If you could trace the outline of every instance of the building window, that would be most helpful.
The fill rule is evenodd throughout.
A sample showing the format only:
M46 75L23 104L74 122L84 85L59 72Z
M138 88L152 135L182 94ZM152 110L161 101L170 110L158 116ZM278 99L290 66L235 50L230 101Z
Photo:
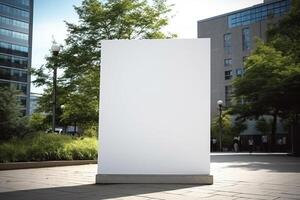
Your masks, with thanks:
M23 84L17 83L16 85L16 89L22 92L24 96L25 95L27 94L27 84Z
M20 0L21 4L27 6L29 6L29 0Z
M224 59L224 67L231 67L232 65L232 59L230 58L228 59Z
M0 16L0 23L8 25L13 26L20 28L26 29L27 30L29 29L29 25L28 23L17 20L11 19L6 17Z
M27 72L17 70L13 69L11 71L11 75L9 79L11 80L23 82L27 82Z
M229 70L225 71L225 80L230 80L232 77L232 70Z
M9 88L10 86L10 82L2 81L0 81L0 88ZM0 76L2 71L0 67Z
M27 101L26 97L22 96L17 96L17 100L20 101L21 106L24 108L26 107L26 101Z
M284 14L290 10L291 4L291 0L281 0L283 1L279 1L247 9L247 10L239 12L237 12L234 14L228 16L228 27L231 28L240 26L247 25L261 21L271 17L278 16L280 16Z
M232 86L231 85L227 85L226 87L225 85L225 104L226 106L230 106L231 104L232 89Z
M19 9L8 6L1 4L0 5L0 12L3 13L7 14L11 16L20 17L29 19L29 12Z
M224 49L226 53L231 53L231 40L232 38L231 33L226 33L228 34L224 34Z
M28 47L12 44L0 41L0 51L1 53L10 54L14 54L14 55L27 57L28 55Z
M10 80L11 76L10 75L10 69L6 68L0 68L0 79L6 79Z
M20 97L21 103L22 106L25 107L26 107L26 97Z
M9 30L0 28L0 35L2 35L7 37L11 37L16 39L25 40L23 41L28 41L28 34L26 34L22 33Z
M14 83L7 81L0 81L0 87L2 88L6 87L7 88L13 88L21 92L21 95L26 95L27 93L27 84L25 83ZM0 68L0 76L3 69Z
M241 77L243 74L243 69L241 68L237 68L236 71L236 75L237 77Z
M12 56L0 54L0 65L6 66L19 68L23 68L23 69L28 67L28 58L25 58Z
M242 40L243 50L246 51L244 50L249 50L250 48L250 30L249 28L246 28L242 29Z
M0 68L0 79L3 79L16 81L23 82L27 82L27 73L28 72L19 70L7 68Z

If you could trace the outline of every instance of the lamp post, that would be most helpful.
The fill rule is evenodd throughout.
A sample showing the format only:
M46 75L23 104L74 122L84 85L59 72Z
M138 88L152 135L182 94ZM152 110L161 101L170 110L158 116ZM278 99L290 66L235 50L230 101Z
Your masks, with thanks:
M218 100L217 103L217 104L219 107L219 126L220 130L219 137L220 143L219 141L220 147L220 151L222 151L222 139L223 131L222 116L222 112L223 102L222 100Z
M57 76L57 68L56 64L54 64L53 71L53 97L52 95L53 100L52 111L52 131L55 132L56 120L56 99L57 93L56 95L57 87L57 82L56 84ZM51 47L51 49L53 56L57 56L60 50L60 47L54 40Z

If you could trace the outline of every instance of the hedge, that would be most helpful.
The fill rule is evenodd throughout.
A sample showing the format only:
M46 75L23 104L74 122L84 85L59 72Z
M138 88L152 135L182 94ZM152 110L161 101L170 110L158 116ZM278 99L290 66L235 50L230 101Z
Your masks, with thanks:
M0 143L0 162L4 163L7 162L37 161L64 160L95 160L97 157L97 141L96 137L74 137L66 135L62 135L49 133L40 133L23 139L15 138L6 142Z

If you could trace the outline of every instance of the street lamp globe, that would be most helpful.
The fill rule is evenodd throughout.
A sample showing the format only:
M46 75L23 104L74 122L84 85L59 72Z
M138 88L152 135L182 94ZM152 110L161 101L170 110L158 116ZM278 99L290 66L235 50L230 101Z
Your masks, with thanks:
M51 48L51 50L54 55L58 55L59 52L61 47L59 47L61 46L57 44L56 41L53 41Z
M222 100L218 100L217 103L220 107L221 106L223 105L223 101Z

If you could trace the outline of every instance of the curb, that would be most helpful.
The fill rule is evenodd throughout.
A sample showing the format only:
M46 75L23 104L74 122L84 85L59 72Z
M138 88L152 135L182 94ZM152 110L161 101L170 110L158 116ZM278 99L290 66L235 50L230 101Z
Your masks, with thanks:
M93 164L97 164L97 161L95 160L73 160L71 161L49 161L31 162L22 162L4 163L0 163L0 171L7 170L24 169L37 168L54 167L65 166L80 165Z

